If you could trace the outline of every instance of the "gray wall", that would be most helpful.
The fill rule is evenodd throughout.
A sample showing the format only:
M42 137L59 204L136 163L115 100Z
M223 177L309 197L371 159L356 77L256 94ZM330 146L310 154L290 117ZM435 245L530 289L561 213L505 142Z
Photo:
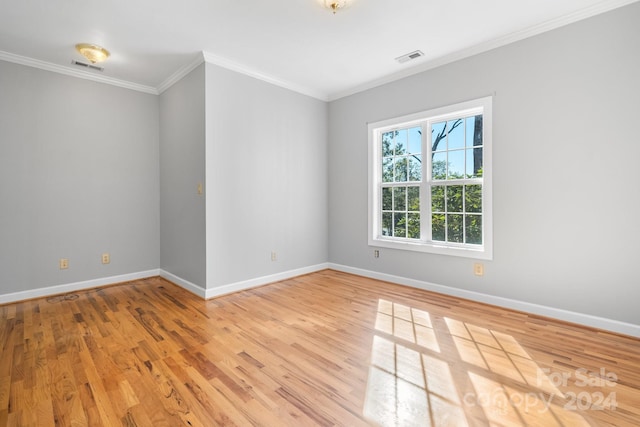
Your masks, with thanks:
M328 256L327 201L327 103L210 64L206 63L206 134L207 186L207 288L213 288L327 262ZM271 261L271 251L277 252L277 261Z
M154 269L159 265L159 237L158 97L5 62L0 61L0 295ZM59 270L58 263L59 258L69 258L69 270ZM103 251L111 253L111 264L100 264Z
M201 65L160 95L160 230L161 252L160 267L166 271L205 289L206 285L205 218L205 66ZM198 183L203 184L203 195L198 195Z
M640 155L638 120L640 93L640 4L635 4L544 34L330 103L329 111L329 260L335 263L622 321L639 324L640 279L636 270L640 237L638 174ZM485 277L474 277L471 259L383 249L379 259L372 258L373 248L367 246L367 123L494 94L494 260L485 263Z

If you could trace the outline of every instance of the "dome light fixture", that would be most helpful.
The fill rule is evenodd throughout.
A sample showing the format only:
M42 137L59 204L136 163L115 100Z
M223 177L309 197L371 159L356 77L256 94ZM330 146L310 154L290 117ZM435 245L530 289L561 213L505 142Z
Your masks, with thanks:
M333 14L335 14L336 13L338 9L343 9L347 4L347 0L325 0L325 7L326 7L332 10Z
M109 51L102 47L97 45L86 43L80 43L75 45L76 50L88 60L93 64L106 60L110 55Z

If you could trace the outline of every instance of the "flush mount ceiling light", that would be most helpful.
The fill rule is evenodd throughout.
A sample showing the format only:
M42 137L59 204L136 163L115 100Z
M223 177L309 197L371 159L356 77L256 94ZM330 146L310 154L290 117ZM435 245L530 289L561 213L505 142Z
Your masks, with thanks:
M106 60L111 54L104 48L100 46L92 44L84 43L80 43L75 45L76 50L88 60L93 64Z
M325 0L325 7L326 7L332 10L333 14L334 14L338 11L336 10L346 7L347 3L347 0Z

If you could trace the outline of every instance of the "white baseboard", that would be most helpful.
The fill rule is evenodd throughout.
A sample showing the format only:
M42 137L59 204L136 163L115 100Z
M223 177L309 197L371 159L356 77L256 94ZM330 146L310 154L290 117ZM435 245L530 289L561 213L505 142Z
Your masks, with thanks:
M203 288L197 285L182 278L164 270L160 269L159 274L162 277L175 284L196 295L202 298L206 298L206 290Z
M319 271L329 268L329 263L323 263L315 265L296 269L248 280L211 288L206 290L206 298L208 299L260 286L294 277Z
M323 270L329 268L329 264L324 263L316 265L310 266L252 279L211 288L206 290L199 286L171 273L161 269L159 275L192 293L205 299L209 299L252 288L284 280L305 274Z
M205 289L164 270L156 269L71 283L0 295L0 304L9 303L88 289L156 276L161 276L202 298L208 299L256 287L329 268L339 271L399 284L503 307L529 313L535 314L640 338L640 325L632 324L582 313L575 312L481 293L378 272L332 263L323 263L315 265L296 269L212 288Z
M485 303L529 313L553 318L569 322L623 334L635 337L640 337L640 325L631 324L619 321L542 305L465 290L402 277L333 263L329 263L327 267L335 270L417 288Z
M0 295L0 304L10 303L20 301L44 297L54 295L83 290L130 281L157 276L160 274L158 269L101 278L78 282L70 283L35 289Z

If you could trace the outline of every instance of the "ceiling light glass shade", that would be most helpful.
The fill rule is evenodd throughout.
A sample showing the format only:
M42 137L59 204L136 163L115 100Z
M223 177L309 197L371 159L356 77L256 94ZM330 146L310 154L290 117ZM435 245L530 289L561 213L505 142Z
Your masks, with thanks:
M76 45L76 50L86 58L92 63L96 63L101 62L107 59L111 54L103 47L91 44L81 43Z
M325 0L325 6L333 11L334 15L335 14L337 10L346 7L347 3L347 0Z

